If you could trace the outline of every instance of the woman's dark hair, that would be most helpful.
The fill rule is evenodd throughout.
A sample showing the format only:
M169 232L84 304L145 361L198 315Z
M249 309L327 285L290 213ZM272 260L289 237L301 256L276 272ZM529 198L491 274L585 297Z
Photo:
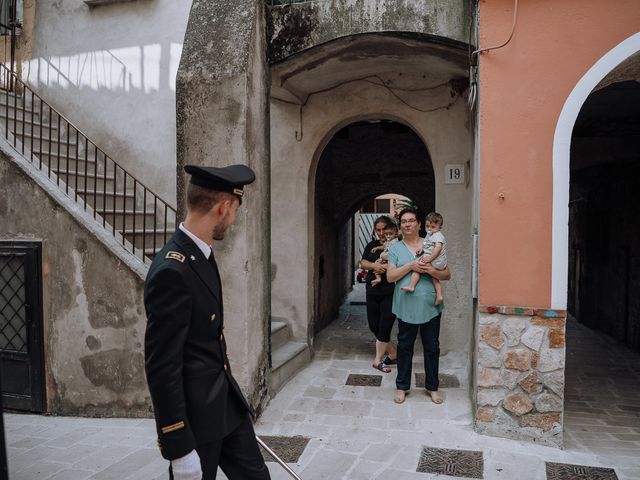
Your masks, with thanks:
M395 222L388 216L384 216L384 215L377 218L376 219L373 224L375 230L375 228L376 224L383 223L385 227L386 228L395 228L397 231L397 226Z
M409 213L413 214L418 222L420 222L420 217L419 219L418 211L416 208L408 207L401 210L398 215L398 221L400 221L405 214Z
M383 216L377 217L373 224L373 230L371 236L372 241L377 239L375 229L377 224L381 223L384 224L384 229L394 228L397 232L398 228L394 220L387 216Z

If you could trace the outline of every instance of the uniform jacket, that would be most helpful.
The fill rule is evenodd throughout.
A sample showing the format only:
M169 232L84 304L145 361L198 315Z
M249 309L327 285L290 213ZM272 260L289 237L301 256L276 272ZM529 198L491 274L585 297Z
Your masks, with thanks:
M241 414L245 415L250 409L230 370L223 331L224 327L222 292L217 265L205 258L201 250L185 233L178 229L170 240L155 258L149 270L145 284L144 301L148 320L145 337L145 369L155 415L159 445L164 458L171 460L185 455L198 446L220 439L236 426L229 424Z

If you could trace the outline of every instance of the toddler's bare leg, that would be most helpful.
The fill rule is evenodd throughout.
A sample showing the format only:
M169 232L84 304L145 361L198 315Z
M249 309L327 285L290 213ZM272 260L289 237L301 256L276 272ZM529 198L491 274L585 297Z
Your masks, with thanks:
M371 281L371 286L375 286L380 283L381 283L382 280L380 274L375 274L375 279Z
M436 298L434 304L435 305L440 305L443 301L442 289L441 282L437 279L433 277L431 277L432 282L434 286L436 293Z
M409 285L402 287L401 286L401 291L412 292L414 292L417 284L418 284L420 278L420 274L417 272L412 272L411 279Z

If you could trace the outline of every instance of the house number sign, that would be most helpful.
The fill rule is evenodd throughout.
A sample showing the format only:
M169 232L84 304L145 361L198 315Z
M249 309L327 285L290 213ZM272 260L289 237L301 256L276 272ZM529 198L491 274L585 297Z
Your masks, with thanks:
M465 184L465 166L462 164L446 164L445 167L445 184Z

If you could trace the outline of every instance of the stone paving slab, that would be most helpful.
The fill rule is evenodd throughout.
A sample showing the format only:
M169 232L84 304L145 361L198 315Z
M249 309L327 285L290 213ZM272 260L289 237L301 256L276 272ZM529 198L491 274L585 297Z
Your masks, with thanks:
M446 360L442 362L444 372L462 379L460 388L443 389L446 399L443 405L434 405L420 389L413 388L404 405L395 405L392 401L394 389L395 371L384 376L380 388L346 386L340 383L348 373L365 374L372 370L369 364L374 347L372 339L368 339L363 313L343 307L342 318L320 334L317 340L318 352L314 360L297 378L296 383L287 385L274 400L279 408L267 410L256 426L258 432L266 434L284 429L279 422L287 418L295 419L297 432L304 435L315 430L317 441L309 443L308 450L294 467L299 472L309 473L312 478L322 478L310 473L321 457L331 464L334 453L330 442L341 439L342 454L354 453L359 456L349 472L333 467L331 479L367 478L372 479L422 479L446 477L415 472L422 447L479 450L484 453L484 479L545 479L545 461L615 468L618 478L628 480L640 478L636 474L640 469L640 444L636 443L634 427L625 425L637 411L623 406L636 406L631 397L639 391L612 393L612 397L625 399L611 414L608 404L600 405L601 397L589 391L589 398L575 390L574 400L585 402L574 407L568 398L567 429L567 448L563 450L528 443L478 435L473 431L470 395L464 386L465 376L460 374L459 363L452 363L448 372ZM335 410L326 410L327 391L308 389L306 385L324 385L331 389L331 399L345 399L352 416L339 415ZM349 360L337 352L350 343L353 351L360 352ZM581 367L581 359L573 362L568 361L568 374ZM640 356L629 352L621 352L620 357ZM421 373L421 365L416 361L413 371ZM633 382L618 385L625 391ZM363 440L370 443L368 447L361 451ZM361 404L361 409L355 412L354 402ZM301 403L311 409L295 407ZM587 375L578 378L585 383ZM577 326L577 334L584 334ZM287 417L295 411L296 417ZM369 357L362 353L368 349ZM361 465L362 474L356 472ZM336 345L339 337L341 348ZM630 372L622 369L625 376ZM315 397L317 403L309 402Z
M420 388L413 388L403 405L393 404L395 369L383 375L380 388L344 385L349 374L381 374L371 367L374 343L366 326L363 307L346 304L341 311L341 317L317 337L315 359L272 399L256 426L259 435L299 435L311 438L298 460L292 467L305 480L440 480L453 477L415 472L423 447L483 451L484 480L546 480L545 463L550 462L614 468L619 480L638 480L640 476L640 356L574 322L567 322L567 381L564 450L527 443L479 435L474 432L468 380L460 359L444 355L441 362L442 371L459 379L461 387L443 389L445 404L435 406ZM152 419L103 419L4 414L10 480L166 480L168 463L162 459L155 444L155 427ZM278 464L268 462L273 480L289 480L289 476ZM414 373L423 372L419 361L414 363Z

